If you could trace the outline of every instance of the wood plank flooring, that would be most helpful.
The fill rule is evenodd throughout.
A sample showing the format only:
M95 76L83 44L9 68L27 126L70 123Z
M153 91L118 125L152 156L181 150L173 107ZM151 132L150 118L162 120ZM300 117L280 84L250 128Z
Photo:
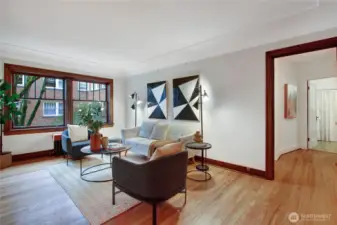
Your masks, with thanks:
M217 167L211 167L212 180L205 183L188 180L188 196L187 204L183 206L184 195L178 195L158 207L158 218L159 224L164 225L178 224L183 225L202 225L206 224L219 225L230 225L234 224L251 225L275 225L292 224L288 219L289 212L297 212L301 218L297 224L316 224L333 225L337 224L337 154L308 150L298 150L282 156L276 163L274 182ZM136 225L151 225L151 207L144 202L138 206L105 223L105 225L127 224ZM9 175L21 173L43 167L62 162L62 159L49 159L43 161L27 164L21 164L2 171L0 176L5 177ZM306 218L302 216L326 216L324 220ZM86 203L94 205L94 201Z
M38 171L5 178L1 179L0 186L0 225L23 224L44 224L55 225L64 224L85 225L90 224L63 189L49 173L46 169Z

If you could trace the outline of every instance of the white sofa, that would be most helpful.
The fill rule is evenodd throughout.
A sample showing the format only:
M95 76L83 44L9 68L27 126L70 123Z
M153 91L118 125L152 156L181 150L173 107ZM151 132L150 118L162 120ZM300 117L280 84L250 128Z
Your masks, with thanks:
M193 135L195 131L190 127L178 124L173 124L161 123L157 121L144 121L141 126L129 129L122 129L121 134L123 143L131 146L131 151L135 153L144 155L150 157L148 154L149 147L151 143L158 140L181 141L185 143L193 141ZM193 150L188 150L188 157L190 158L194 157L195 153Z

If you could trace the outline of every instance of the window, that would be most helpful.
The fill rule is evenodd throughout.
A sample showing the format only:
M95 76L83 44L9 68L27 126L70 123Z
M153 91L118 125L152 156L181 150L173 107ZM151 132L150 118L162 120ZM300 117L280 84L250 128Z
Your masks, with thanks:
M63 89L63 81L62 79L48 78L47 77L46 88L55 89Z
M12 94L17 94L21 97L17 103L17 107L21 114L13 118L12 121L6 122L4 131L5 135L31 133L60 131L65 129L65 124L74 124L79 122L77 114L78 110L82 107L91 107L99 110L99 119L106 123L106 125L112 125L113 120L112 115L113 108L112 95L113 80L83 75L72 74L63 72L47 70L29 67L7 64L5 64L5 80L12 85Z
M91 83L87 82L73 81L73 86L75 87L79 87L79 88L76 92L74 89L72 98L73 100L73 112L74 124L78 124L79 122L78 114L79 110L83 110L87 107L91 107L96 109L101 112L100 115L99 119L107 124L108 120L108 106L106 86L105 84ZM83 87L87 87L87 91L83 92L81 89L81 85ZM99 88L103 86L105 87L103 88Z
M78 90L81 91L87 91L88 90L87 85L87 83L85 82L78 82Z
M90 83L82 82L78 82L78 85L77 86L79 91L96 91L101 89L105 89L105 84Z
M24 75L17 75L16 80L16 85L19 86L24 86Z
M26 75L17 74L13 74L13 81L20 81L24 79L23 86L20 85L23 83L17 83L17 87L12 91L20 96L20 100L17 104L17 108L22 113L14 118L12 127L15 129L21 129L41 127L52 126L64 126L63 110L63 102L65 101L64 94L63 90L56 90L55 88L57 83L55 82L59 79L49 77ZM55 87L51 90L47 87L51 87L53 86ZM59 105L62 105L61 107L62 113L59 109ZM64 81L60 79L62 82Z
M63 114L63 103L61 102L44 102L43 107L43 116L46 117L51 117L62 116Z

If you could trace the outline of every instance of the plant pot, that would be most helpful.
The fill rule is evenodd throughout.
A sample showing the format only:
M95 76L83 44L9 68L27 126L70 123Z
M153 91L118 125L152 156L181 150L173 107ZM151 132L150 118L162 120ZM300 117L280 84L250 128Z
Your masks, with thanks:
M11 166L12 164L12 156L11 152L2 152L2 154L0 154L0 169L3 169Z
M98 132L98 134L91 134L90 137L90 146L92 151L100 151L101 149L101 136Z

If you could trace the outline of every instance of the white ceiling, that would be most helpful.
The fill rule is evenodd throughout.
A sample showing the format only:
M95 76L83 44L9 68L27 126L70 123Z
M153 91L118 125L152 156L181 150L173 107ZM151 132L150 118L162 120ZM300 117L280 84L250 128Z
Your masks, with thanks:
M205 58L282 39L317 31L337 27L337 0L321 0L318 5L318 0L175 0L0 0L0 56L38 63L85 71L103 76L132 75ZM279 32L283 28L284 35ZM279 30L276 36L275 29ZM260 39L258 35L264 35Z

